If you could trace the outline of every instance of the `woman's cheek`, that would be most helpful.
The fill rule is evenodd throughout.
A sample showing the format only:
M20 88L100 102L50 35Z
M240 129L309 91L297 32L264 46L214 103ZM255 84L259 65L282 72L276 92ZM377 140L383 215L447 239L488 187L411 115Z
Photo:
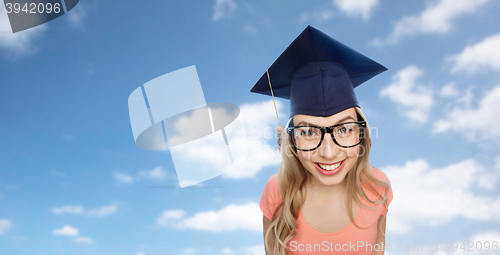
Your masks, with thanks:
M360 153L360 149L359 147L361 146L354 146L356 147L346 148L345 151L347 156L349 157L353 157L357 158L358 156L362 156L358 153ZM362 150L361 151L362 153Z
M304 162L305 161L309 161L310 159L310 154L306 152L302 151L298 151L298 155L299 159L303 164Z

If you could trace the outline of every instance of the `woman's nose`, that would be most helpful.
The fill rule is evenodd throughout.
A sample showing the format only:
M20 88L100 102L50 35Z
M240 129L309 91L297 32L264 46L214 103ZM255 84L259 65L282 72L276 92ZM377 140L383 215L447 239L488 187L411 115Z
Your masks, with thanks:
M332 135L328 133L324 135L324 139L319 149L320 155L326 159L334 159L334 158L342 153L342 148L337 145L334 143Z

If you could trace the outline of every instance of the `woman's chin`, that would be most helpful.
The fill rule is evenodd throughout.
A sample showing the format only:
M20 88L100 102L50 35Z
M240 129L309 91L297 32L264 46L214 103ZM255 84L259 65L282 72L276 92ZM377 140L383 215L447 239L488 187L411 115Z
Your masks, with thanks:
M325 176L320 174L319 182L324 185L327 186L333 186L338 185L342 183L345 177L345 174L341 173L339 173L334 176Z

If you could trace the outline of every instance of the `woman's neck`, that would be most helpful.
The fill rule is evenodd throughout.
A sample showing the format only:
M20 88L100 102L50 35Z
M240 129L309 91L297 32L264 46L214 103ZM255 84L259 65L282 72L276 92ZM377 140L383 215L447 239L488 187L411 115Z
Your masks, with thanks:
M334 198L339 198L337 197L342 196L345 194L346 186L346 178L343 179L341 183L334 185L325 185L323 184L314 177L310 177L308 185L310 190L315 194L325 199Z

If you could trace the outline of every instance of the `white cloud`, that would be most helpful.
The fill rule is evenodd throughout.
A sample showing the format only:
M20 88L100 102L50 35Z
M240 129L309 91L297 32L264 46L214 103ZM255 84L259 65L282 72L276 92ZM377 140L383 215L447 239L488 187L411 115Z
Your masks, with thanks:
M221 253L228 255L232 255L235 254L233 250L231 248L227 247L223 249L222 248Z
M140 170L139 175L147 179L159 181L163 180L168 176L168 172L165 170L160 167L162 166L157 166L159 167L156 167L150 171L141 171Z
M65 206L52 208L51 212L57 215L67 214L86 215L90 216L101 217L116 213L118 211L118 207L116 203L115 203L108 205L93 209L87 210L80 206L67 205Z
M35 50L33 42L34 38L40 35L40 33L46 30L47 25L43 24L33 28L15 33L12 33L12 28L11 28L6 9L4 4L0 4L0 47L14 55L19 55L28 54L34 52Z
M378 38L372 43L378 46L389 43L398 43L403 37L424 34L444 34L450 31L453 26L453 21L459 17L468 14L474 13L477 9L489 1L487 0L441 0L430 2L427 6L427 8L417 15L406 16L397 22L392 33L385 41L379 38Z
M115 172L114 177L115 181L119 184L130 184L134 182L135 180L144 179L157 181L161 181L165 179L169 176L168 171L167 171L160 166L158 166L150 170L143 170L138 172L136 178L124 173Z
M89 244L94 243L94 239L93 241L91 238L84 236L79 236L74 239L74 241L80 243Z
M67 225L59 229L57 229L53 231L53 234L56 235L67 236L74 237L74 239L73 240L78 243L90 244L96 242L89 237L83 236L79 236L79 231L78 229L68 225Z
M245 25L244 24L243 29L244 31L252 36L257 36L258 32L258 30L253 26L249 24Z
M73 26L82 26L84 18L87 16L87 12L85 6L81 2L66 14L66 17Z
M92 216L101 217L116 213L118 209L116 204L112 204L110 205L101 207L87 211L87 215Z
M76 206L69 205L60 207L54 208L52 208L52 212L57 215L66 214L83 214L84 212L84 208L80 206Z
M392 76L392 83L387 87L383 88L380 92L380 97L387 97L398 106L399 111L405 116L414 121L421 123L427 122L430 109L433 104L432 88L418 83L416 80L423 75L423 71L415 66L408 66Z
M133 182L133 178L130 176L126 174L122 173L114 173L114 177L118 184L131 184Z
M439 93L440 96L443 97L455 97L459 95L459 91L457 90L456 85L454 82L451 82L442 87Z
M216 0L215 2L214 9L214 13L212 17L213 20L215 21L223 19L231 15L234 10L235 10L237 6L234 0Z
M330 20L334 16L333 14L333 10L326 8L327 9L323 9L310 12L303 12L299 18L299 22L304 23L308 22L312 20L318 23Z
M453 66L451 70L452 73L462 72L471 73L476 73L488 70L500 71L500 51L498 50L500 47L500 32L499 34L493 35L482 40L482 41L472 45L467 46L461 53L449 57L450 61L454 62Z
M3 234L9 230L13 226L12 222L6 219L0 219L0 234Z
M472 90L475 89L475 86L469 86L465 92L463 93L459 91L458 93L459 93L458 97L456 97L455 101L456 105L454 106L463 105L461 106L466 107L470 108L473 100L473 95Z
M55 235L72 236L78 236L79 232L79 230L75 228L68 225L67 225L63 227L64 228L54 230L53 233Z
M157 223L162 226L168 226L172 221L173 220L179 220L183 218L185 214L186 213L182 210L170 210L166 211L163 211L161 215L157 219Z
M232 255L236 254L243 255L265 255L265 250L264 245L254 245L256 246L247 247L240 249L241 250L237 253L233 250L231 248L227 247L221 250L221 253L227 255Z
M374 8L379 4L379 0L333 0L333 3L342 11L347 15L350 16L359 16L363 17L363 19L367 20L369 19Z
M258 204L251 201L250 203L239 205L232 204L225 207L218 211L197 212L193 217L185 217L185 212L181 210L164 210L156 220L160 226L177 228L178 229L191 229L215 232L230 231L240 229L254 231L262 231L262 214Z
M379 168L385 172L391 181L394 194L394 199L389 207L388 232L407 233L414 227L418 225L428 225L437 226L445 223L455 217L462 217L472 220L486 221L495 220L500 221L500 198L481 195L473 191L477 189L493 190L499 176L489 172L473 159L467 159L460 162L439 168L432 168L423 158L406 162L404 166L390 166Z
M197 251L196 250L195 248L185 248L184 250L183 248L183 253L186 254L193 254Z
M242 254L253 255L265 255L265 250L264 245L255 245L257 246L247 247L242 249Z
M469 105L465 106L458 106L446 111L444 118L435 122L433 132L436 133L441 133L450 131L454 131L463 135L472 142L483 141L489 142L494 141L500 142L500 128L494 128L500 126L500 104L500 85L498 85L487 93L484 98L480 100L477 108L473 108ZM466 94L466 99L470 101L467 97L473 97Z

